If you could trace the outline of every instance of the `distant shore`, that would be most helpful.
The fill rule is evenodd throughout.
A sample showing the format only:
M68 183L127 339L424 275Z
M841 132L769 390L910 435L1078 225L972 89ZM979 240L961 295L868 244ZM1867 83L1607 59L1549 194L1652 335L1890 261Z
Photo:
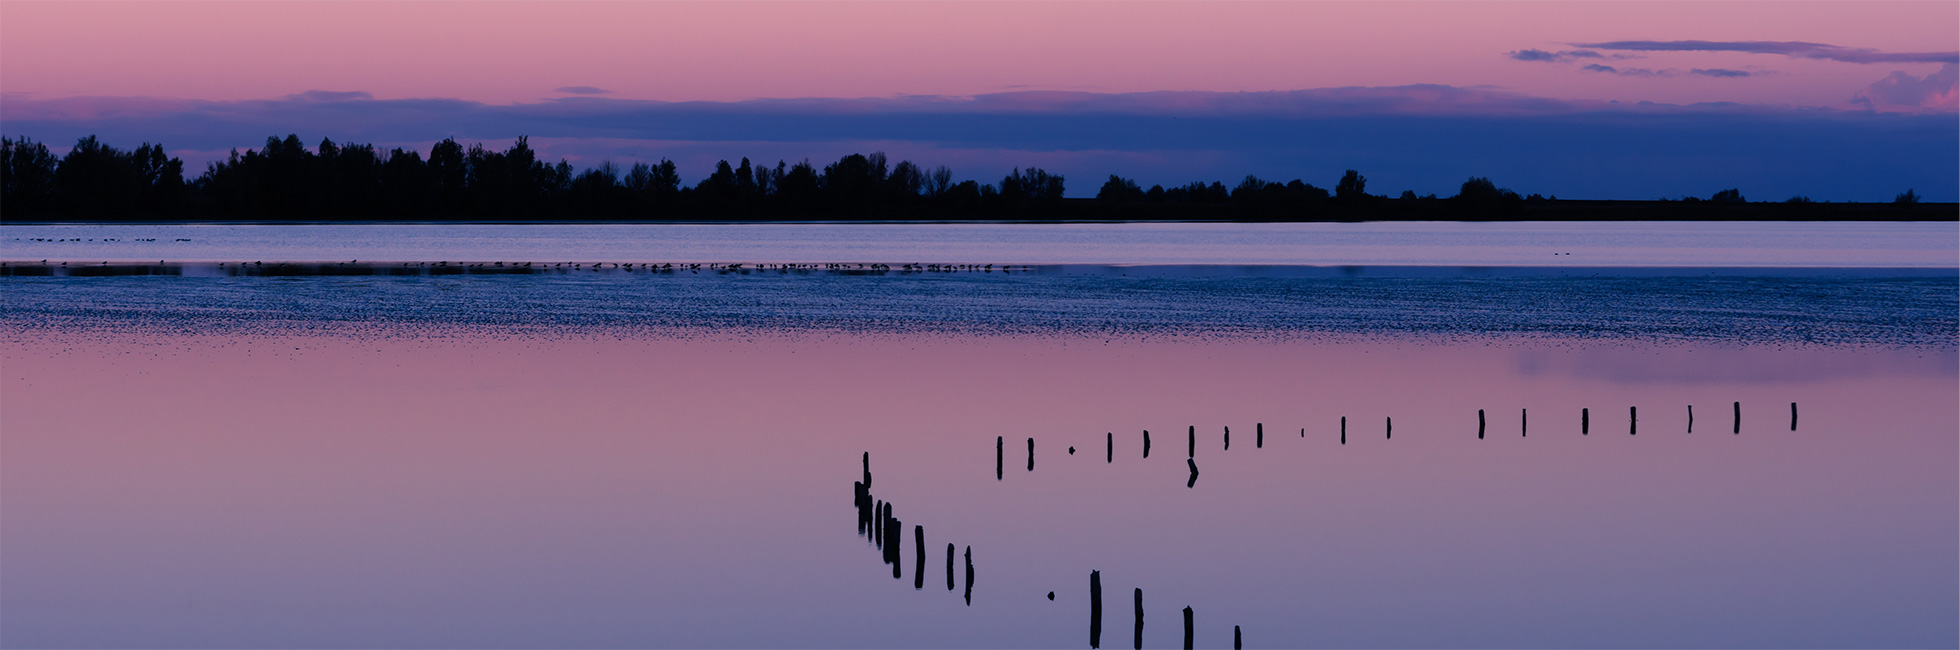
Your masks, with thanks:
M1040 215L909 218L903 210L868 210L859 218L841 218L837 215L695 214L662 219L594 216L495 219L480 217L377 218L369 215L354 218L170 217L77 218L41 217L26 219L0 218L0 224L191 224L202 223L249 224L307 223L320 224L453 223L457 224L686 223L1156 223L1197 222L1287 223L1431 221L1436 222L1794 221L1960 222L1960 203L1827 202L1805 203L1770 202L1720 203L1711 201L1557 200L1524 201L1507 210L1468 214L1443 199L1379 199L1353 206L1324 206L1305 216L1253 211L1231 204L1113 204L1100 198L1069 198L1052 205Z

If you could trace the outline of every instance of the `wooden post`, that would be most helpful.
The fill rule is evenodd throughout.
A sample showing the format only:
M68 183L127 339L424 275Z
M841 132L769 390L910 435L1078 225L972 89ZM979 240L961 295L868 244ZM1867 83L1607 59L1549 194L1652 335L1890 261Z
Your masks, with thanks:
M946 588L950 591L955 588L955 545L949 542L946 547Z
M1194 647L1193 640L1193 609L1188 606L1183 609L1184 629L1184 641L1183 646L1186 650L1190 650Z
M1346 435L1346 419L1344 415L1340 419L1340 444L1345 445Z
M974 566L972 560L971 548L970 545L965 548L965 580L964 597L966 605L970 606L971 602L971 597L975 575Z
M903 526L900 520L893 518L887 526L887 532L890 536L887 545L887 550L892 568L892 578L897 579L901 578L901 568L902 560L900 552Z
M1243 645L1242 640L1242 634L1240 626L1236 625L1234 627L1234 650L1242 650Z
M1143 430L1143 452L1142 457L1147 459L1149 455L1151 444L1150 436L1148 430Z
M1027 439L1028 457L1027 470L1031 472L1034 468L1035 463L1034 452L1034 441L1032 437Z
M1113 432L1106 432L1106 464L1113 463Z
M996 453L996 473L997 481L1002 479L1003 469L1003 444L1004 440L1002 436L997 436Z
M1739 434L1740 428L1740 410L1739 401L1733 403L1733 415L1734 419L1733 434Z
M1187 455L1188 458L1195 458L1195 427L1193 424L1188 430L1187 434L1188 438L1187 444L1188 448Z
M1194 459L1187 458L1187 462L1189 469L1189 478L1187 482L1187 488L1194 487L1196 481L1199 475L1199 472Z
M1256 423L1256 433L1255 448L1263 448L1263 423Z
M915 549L915 590L923 590L926 552L923 529L922 525L915 525L914 529Z
M1636 435L1637 429L1637 407L1630 406L1629 419L1629 431L1630 435Z
M1691 434L1693 426L1694 420L1692 405L1691 404L1687 406L1688 416L1687 433Z
M1582 408L1582 435L1587 435L1589 430L1589 409L1585 408Z
M882 550L884 543L884 521L887 511L882 500L875 500L872 515L872 524L873 540L877 547Z
M869 466L869 456L868 451L863 453L862 461L863 465L863 474L862 481L866 489L869 490L872 484L872 475Z
M1099 648L1102 624L1102 605L1100 572L1093 569L1090 576L1090 648Z
M1135 650L1141 650L1143 642L1144 614L1143 603L1143 593L1141 588L1136 588L1134 592L1134 605L1135 613L1134 636L1134 646Z
M1478 410L1479 427L1477 437L1481 440L1485 438L1486 421L1485 412L1482 408Z
M1797 428L1798 419L1797 404L1793 401L1791 404L1791 419L1790 430L1794 432Z
M1521 437L1526 437L1528 434L1528 409L1521 409Z
M1392 417L1386 417L1386 439L1392 439Z
M1223 450L1229 450L1230 442L1230 435L1229 426L1225 426L1223 436Z
M867 493L866 489L861 481L854 481L854 506L857 516L857 533L861 535L865 533L866 526L868 522L865 516L865 510L864 503Z

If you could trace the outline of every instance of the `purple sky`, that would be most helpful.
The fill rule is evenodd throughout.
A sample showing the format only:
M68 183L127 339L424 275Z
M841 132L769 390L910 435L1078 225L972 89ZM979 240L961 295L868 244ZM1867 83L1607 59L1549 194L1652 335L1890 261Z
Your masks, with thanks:
M1947 2L1764 3L793 3L9 3L0 15L0 132L44 140L60 151L79 136L97 132L119 147L159 141L195 169L231 150L285 134L422 149L445 136L501 147L523 134L547 154L585 165L671 158L695 181L719 158L818 160L872 149L990 181L1016 166L1036 165L1068 175L1071 195L1090 194L1108 172L1165 184L1259 176L1331 185L1344 168L1362 169L1375 191L1449 194L1468 175L1487 176L1516 190L1572 197L1629 198L1700 195L1735 186L1751 199L1884 200L1909 187L1937 201L1960 196L1955 119L1959 8Z

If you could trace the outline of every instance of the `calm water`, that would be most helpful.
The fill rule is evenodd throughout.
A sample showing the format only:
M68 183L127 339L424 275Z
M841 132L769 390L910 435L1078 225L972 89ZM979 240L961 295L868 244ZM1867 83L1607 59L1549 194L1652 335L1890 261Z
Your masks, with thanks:
M226 225L6 226L0 229L0 259L88 261L380 260L385 261L680 262L847 262L992 264L1498 266L1909 267L1952 268L1960 264L1960 223L1621 222L1609 223L1428 223L1226 224L875 224L522 225Z
M1145 647L1179 647L1188 605L1199 647L1229 647L1239 625L1248 647L1954 647L1960 635L1960 286L1949 223L1881 261L1827 269L1783 260L1818 245L1814 260L1885 257L1859 245L1901 233L1826 225L1755 248L1672 249L1666 238L1706 239L1721 223L1622 238L1599 231L1534 234L1593 262L1474 268L1490 233L1383 232L1375 224L1311 234L1222 226L1177 240L1080 247L1046 238L1023 250L971 233L934 255L921 234L746 242L729 227L703 242L592 244L601 225L509 243L438 233L459 248L361 248L365 230L298 246L249 227L217 228L236 245L152 258L167 230L126 258L43 254L67 243L107 252L126 242L14 242L23 227L1 227L7 260L448 259L963 262L957 252L1027 251L1015 263L1085 264L1000 273L580 269L527 275L276 276L252 274L0 278L0 644L9 647L1087 647L1090 571L1101 571L1103 647L1131 647L1133 588L1144 590ZM875 497L904 522L898 578L857 528L848 492L869 452ZM1381 248L1341 253L1416 265L1338 269L1259 266L1315 254L1317 238L1371 237ZM1655 269L1599 265L1645 247L1668 248ZM925 571L919 587L912 525L924 526ZM956 544L955 588L946 588L946 544ZM1912 262L1915 246L1947 254L1946 262ZM963 553L971 548L975 573L969 605Z

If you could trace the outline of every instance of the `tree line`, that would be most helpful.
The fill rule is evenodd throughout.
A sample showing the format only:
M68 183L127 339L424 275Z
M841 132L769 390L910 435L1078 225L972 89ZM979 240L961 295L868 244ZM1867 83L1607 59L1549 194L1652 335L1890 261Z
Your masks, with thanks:
M1297 179L1281 183L1248 176L1230 188L1218 181L1145 189L1132 180L1111 174L1092 200L1063 199L1065 177L1034 167L1018 168L994 184L958 179L944 165L929 169L905 160L892 164L883 153L849 154L819 168L808 161L767 165L722 161L704 178L688 185L672 160L621 167L610 162L580 171L562 159L554 163L541 159L523 136L501 151L446 139L433 145L425 158L420 151L323 141L310 149L295 135L268 138L261 149L233 152L187 180L181 162L150 142L126 151L104 144L91 134L60 157L30 138L0 138L0 205L8 219L140 220L145 219L357 220L826 219L1033 219L1056 218L1181 219L1512 218L1557 199L1522 195L1480 177L1469 178L1452 197L1368 195L1366 177L1350 169L1328 190ZM1745 204L1738 190L1724 190L1704 202L1712 205ZM1909 190L1896 202L1916 203L1919 197Z

